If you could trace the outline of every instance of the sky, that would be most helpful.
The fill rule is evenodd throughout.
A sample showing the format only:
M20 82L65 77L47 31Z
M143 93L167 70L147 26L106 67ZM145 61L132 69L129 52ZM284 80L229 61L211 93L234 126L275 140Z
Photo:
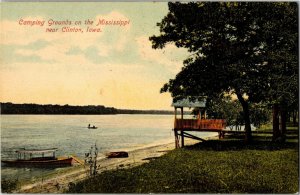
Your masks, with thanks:
M149 39L150 35L160 35L158 24L168 12L167 2L64 2L34 2L30 3L12 2L10 3L1 3L0 32L0 102L72 105L103 105L109 107L133 109L151 109L170 110L172 99L169 93L160 94L160 88L181 70L183 60L189 55L185 49L180 49L171 44L167 45L165 49L153 50ZM127 21L127 25L98 25L99 20L112 21ZM76 32L62 32L63 27L75 28L83 30ZM87 27L94 29L100 28L100 32L86 32ZM93 21L93 24L86 25L85 20ZM61 23L64 21L71 22L71 25Z

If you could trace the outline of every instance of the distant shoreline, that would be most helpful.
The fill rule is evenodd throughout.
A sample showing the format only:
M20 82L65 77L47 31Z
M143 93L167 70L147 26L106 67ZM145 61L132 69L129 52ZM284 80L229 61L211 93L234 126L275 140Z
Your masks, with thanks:
M3 115L15 115L13 114L22 115L103 115L126 114L152 114L159 115L157 114L166 115L170 115L174 114L174 111L160 110L145 110L123 109L119 109L112 107L106 107L102 105L74 106L68 104L64 105L55 105L49 104L45 105L29 103L23 104L16 104L8 102L9 103L0 103L1 113Z

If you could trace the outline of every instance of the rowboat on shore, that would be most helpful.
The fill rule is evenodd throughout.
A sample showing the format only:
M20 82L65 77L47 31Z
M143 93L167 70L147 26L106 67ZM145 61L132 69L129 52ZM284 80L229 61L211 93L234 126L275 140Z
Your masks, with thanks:
M35 150L31 150L21 149L16 151L16 152L18 156L16 160L1 160L1 162L8 166L24 166L43 167L57 167L72 166L73 162L73 158L71 157L58 157L60 158L55 157L55 153L57 150L57 148L53 148L49 149ZM46 157L45 154L49 154Z
M106 157L109 158L127 158L128 157L128 153L123 151L119 151L117 152L112 152L106 153Z

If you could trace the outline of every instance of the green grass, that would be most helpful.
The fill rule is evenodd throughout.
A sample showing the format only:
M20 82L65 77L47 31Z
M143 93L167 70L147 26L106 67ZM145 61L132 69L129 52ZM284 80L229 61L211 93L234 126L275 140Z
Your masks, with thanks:
M271 123L266 124L262 125L261 125L259 129L258 127L258 131L271 131L271 132L273 131L273 127ZM295 125L291 123L287 123L287 131L290 131L296 133L300 132L298 131L299 127L297 124L297 126L293 126Z
M106 171L94 177L75 184L71 184L68 193L294 193L299 191L298 184L298 163L298 141L288 141L285 143L272 143L270 137L256 136L253 143L250 145L243 144L245 142L237 137L228 137L223 140L211 140L188 147L172 151L165 155L146 164L136 167L128 169L122 169L111 171Z
M19 188L19 184L18 180L6 180L2 179L1 182L1 192L4 193L12 193L13 191L14 190Z

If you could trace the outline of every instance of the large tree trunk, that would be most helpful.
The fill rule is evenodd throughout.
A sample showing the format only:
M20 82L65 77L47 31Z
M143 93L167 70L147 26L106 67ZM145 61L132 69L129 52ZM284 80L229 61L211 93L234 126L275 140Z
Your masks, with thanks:
M283 142L285 142L286 134L286 118L287 114L286 110L285 105L282 105L281 110L280 108L281 122L281 135L280 135L282 143Z
M245 101L245 100L242 96L242 94L238 93L237 94L238 100L239 100L242 106L243 110L245 126L245 141L246 143L250 143L252 140L251 124L250 119L249 106L247 101Z
M290 112L286 112L286 122L291 122L291 112L289 111Z
M279 106L278 104L274 104L273 107L273 141L277 140L280 136L279 121Z
M295 109L293 112L293 125L296 126L297 124L296 118L298 113L297 112Z

